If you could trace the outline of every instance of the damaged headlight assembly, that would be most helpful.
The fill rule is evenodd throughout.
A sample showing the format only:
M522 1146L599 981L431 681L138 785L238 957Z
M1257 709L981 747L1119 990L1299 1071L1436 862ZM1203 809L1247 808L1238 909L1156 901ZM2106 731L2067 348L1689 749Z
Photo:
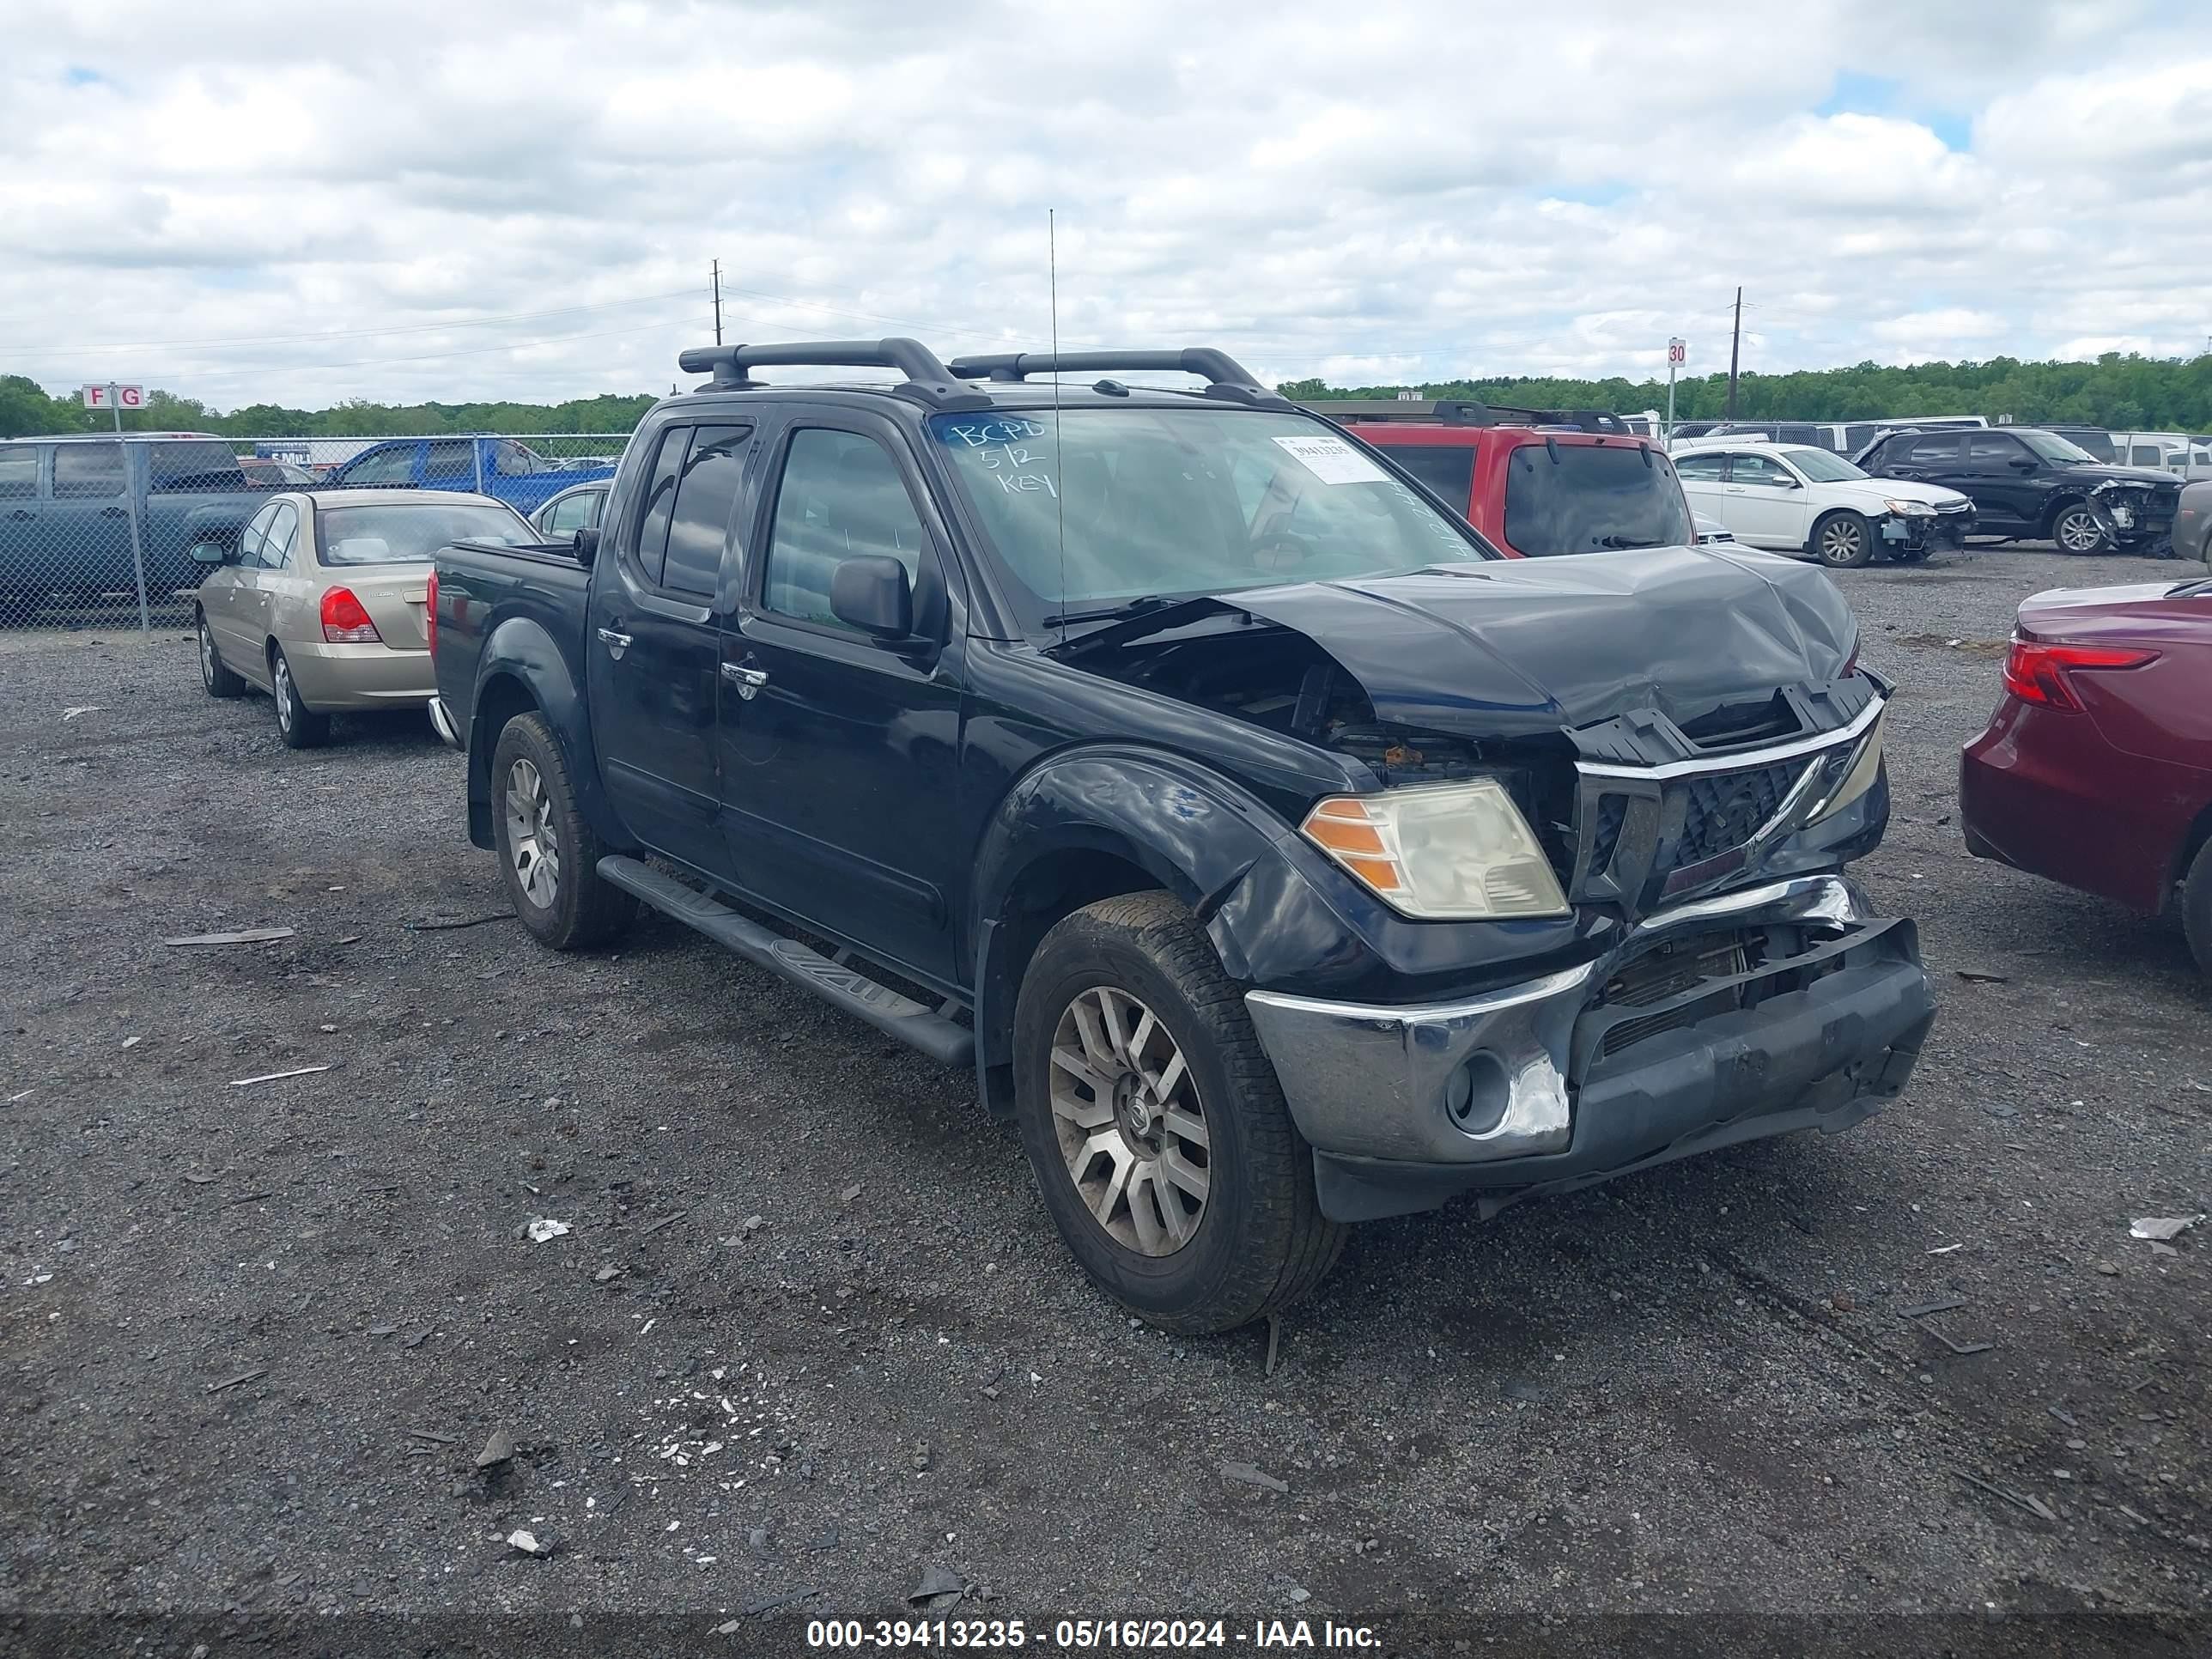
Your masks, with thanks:
M1876 719L1858 745L1841 780L1805 817L1805 827L1810 828L1844 811L1864 795L1872 787L1881 770L1886 708Z
M1560 916L1569 909L1559 884L1528 823L1504 787L1494 779L1480 778L1442 785L1407 787L1373 794L1326 798L1312 808L1301 826L1303 834L1346 872L1398 912L1416 920L1510 920Z
M1905 517L1925 517L1933 515L1934 508L1925 502L1886 498L1884 504L1887 509L1895 514Z

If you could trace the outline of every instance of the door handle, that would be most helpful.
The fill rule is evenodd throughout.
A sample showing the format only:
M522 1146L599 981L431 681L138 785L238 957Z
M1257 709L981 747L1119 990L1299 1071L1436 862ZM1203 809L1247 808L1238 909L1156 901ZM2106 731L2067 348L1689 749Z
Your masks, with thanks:
M17 509L10 513L9 517L13 521L27 521L35 519L35 514L27 510Z
M739 700L749 701L755 697L761 688L767 684L769 677L767 671L726 662L720 665L720 672L724 678L735 684Z
M128 516L128 510L121 507L110 507L100 510L100 516L107 518L125 518Z
M600 641L618 650L626 648L633 643L633 635L606 627L600 627L596 629L597 636Z

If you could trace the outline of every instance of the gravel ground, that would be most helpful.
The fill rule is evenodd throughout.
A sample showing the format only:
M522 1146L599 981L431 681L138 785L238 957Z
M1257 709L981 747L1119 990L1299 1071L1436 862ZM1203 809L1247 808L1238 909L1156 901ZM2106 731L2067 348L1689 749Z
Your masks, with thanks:
M1992 705L1998 650L2021 596L2063 582L2172 579L2175 565L1979 549L1925 567L1846 573L1871 664L1901 684L1888 741L1896 811L1887 844L1858 872L1885 904L1917 918L1943 1012L1909 1098L1850 1135L1744 1147L1479 1223L1466 1208L1362 1228L1322 1295L1284 1320L1272 1376L1264 1329L1192 1342L1139 1328L1084 1283L1048 1230L1012 1131L980 1115L969 1085L656 918L611 957L555 957L508 921L492 862L464 840L459 764L416 719L343 722L334 748L283 750L265 701L206 699L183 635L80 637L0 651L0 819L10 843L0 925L1 1614L137 1615L210 1624L332 1613L672 1613L686 1649L738 1619L730 1645L799 1649L807 1617L902 1618L926 1568L947 1568L971 1588L952 1617L1173 1616L1352 1621L1401 1651L1446 1651L1474 1626L1576 1644L1596 1615L1899 1616L1905 1633L1996 1613L2201 1613L2209 1565L2205 1241L2164 1255L2128 1237L2129 1218L2212 1210L2206 1002L2177 930L1966 857L1953 818L1956 753ZM163 936L262 926L296 930L278 943L185 951ZM486 1475L477 1454L497 1430L516 1449ZM502 1541L520 1526L554 1551L532 1559Z

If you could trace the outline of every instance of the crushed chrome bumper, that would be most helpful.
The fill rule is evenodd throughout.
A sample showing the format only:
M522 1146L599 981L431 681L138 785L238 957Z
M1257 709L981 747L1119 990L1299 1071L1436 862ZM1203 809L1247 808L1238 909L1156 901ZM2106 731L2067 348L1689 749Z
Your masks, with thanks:
M1699 1137L1748 1138L1741 1126L1771 1120L1771 1133L1814 1125L1802 1109L1829 1113L1869 1096L1886 1100L1902 1087L1935 1007L1911 923L1875 918L1860 888L1842 875L1796 878L1678 905L1650 916L1604 957L1517 985L1452 1002L1401 1006L1353 1005L1253 990L1246 1004L1301 1132L1316 1152L1326 1210L1345 1220L1425 1207L1471 1188L1542 1189L1578 1184L1699 1149ZM1706 932L1796 927L1803 946L1738 972L1702 976L1656 1005L1607 1006L1604 990L1621 965Z

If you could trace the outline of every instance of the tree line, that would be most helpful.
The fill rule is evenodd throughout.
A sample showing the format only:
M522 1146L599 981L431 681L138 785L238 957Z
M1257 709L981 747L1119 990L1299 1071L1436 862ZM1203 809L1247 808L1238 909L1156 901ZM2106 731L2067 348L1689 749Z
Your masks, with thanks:
M2212 431L2212 353L2182 361L2108 352L2090 362L2029 362L2011 358L1890 367L1867 362L1852 367L1777 374L1745 374L1739 380L1735 418L1743 421L1856 421L1972 413L2023 425L2043 423L2086 425L2116 430ZM1664 380L1506 378L1426 384L1415 388L1424 398L1461 398L1540 408L1595 408L1626 412L1667 408ZM1728 413L1725 373L1677 380L1674 406L1677 420L1717 420ZM1279 390L1297 400L1394 397L1403 388L1395 386L1336 388L1313 378L1284 384Z
M1736 417L1741 420L1877 420L1918 415L1979 414L2021 424L2080 424L2123 430L2212 431L2212 353L2182 361L2109 352L2090 362L2029 362L2011 358L1890 367L1877 364L1739 378ZM653 394L613 395L545 404L509 401L394 405L354 398L317 410L258 402L219 414L201 400L155 389L143 410L125 415L125 429L189 429L239 437L374 436L470 432L627 434L654 401ZM1665 409L1663 380L1504 378L1401 386L1333 387L1317 378L1286 382L1279 390L1300 400L1393 397L1404 389L1433 398L1462 398L1544 408ZM104 429L112 423L109 412L87 410L75 398L52 398L34 380L0 375L0 437ZM1727 376L1717 374L1677 381L1674 413L1681 420L1720 418L1727 410Z
M489 432L524 433L628 434L656 399L650 392L625 397L610 394L550 404L507 401L444 404L390 404L352 398L323 410L307 410L258 402L219 414L201 400L149 388L143 409L123 414L125 430L191 430L233 437L372 437ZM21 375L0 376L0 438L111 429L114 420L110 411L87 410L76 398L51 398L36 381Z

